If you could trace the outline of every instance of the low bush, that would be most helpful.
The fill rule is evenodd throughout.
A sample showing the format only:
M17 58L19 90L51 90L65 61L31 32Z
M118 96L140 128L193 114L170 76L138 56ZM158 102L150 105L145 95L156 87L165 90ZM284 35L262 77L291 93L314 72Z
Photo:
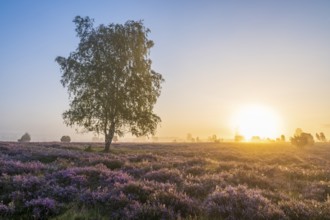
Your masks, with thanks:
M34 199L26 202L25 205L32 213L32 215L34 218L35 219L44 219L55 215L59 213L59 208L56 201L50 198L37 198L39 199Z
M162 170L152 171L150 172L145 175L144 176L145 179L149 180L153 180L159 182L165 183L166 182L178 184L181 184L183 181L180 171L175 169L160 169Z
M328 144L320 144L300 150L289 144L258 144L258 146L246 144L233 144L229 146L223 143L216 144L181 144L143 145L127 144L120 149L114 149L115 154L106 154L98 152L84 152L82 145L70 144L69 148L64 144L58 143L57 145L45 143L23 144L0 142L0 219L101 219L230 219L329 219L330 213L329 163L330 153ZM147 149L151 153L144 153ZM227 155L230 160L226 160Z
M130 199L138 201L142 203L146 203L150 198L150 195L153 193L154 189L142 183L138 182L132 182L134 181L121 185L118 186L121 191Z
M236 187L229 186L223 189L217 189L210 195L208 197L204 203L204 208L206 211L206 216L211 219L217 219L221 218L226 219L279 219L285 218L285 213L276 206L272 204L269 200L262 196L260 192L257 190L248 189L247 187L241 185Z
M152 202L157 203L163 204L167 207L174 210L179 216L184 218L198 216L200 213L200 207L199 207L197 202L186 195L182 193L176 191L170 190L164 190L160 191L160 190L154 193L151 200Z

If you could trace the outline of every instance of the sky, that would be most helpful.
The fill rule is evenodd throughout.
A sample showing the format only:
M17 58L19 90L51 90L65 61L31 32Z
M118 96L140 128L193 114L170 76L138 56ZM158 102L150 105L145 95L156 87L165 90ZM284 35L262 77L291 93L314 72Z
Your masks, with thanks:
M93 17L96 24L123 23L128 20L143 20L146 27L151 30L150 38L156 44L151 50L152 68L163 75L165 79L160 97L155 107L155 112L163 120L157 131L157 136L172 139L186 136L189 132L195 137L206 138L214 134L225 139L233 138L237 128L231 124L236 113L248 106L255 105L264 106L277 114L279 125L278 132L288 137L293 135L294 131L298 127L313 134L323 131L330 138L330 1L280 0L258 1L174 0L159 1L145 0L102 1L66 0L51 1L33 0L0 0L0 140L16 140L29 131L33 141L58 141L62 135L70 135L73 141L90 141L93 134L81 134L76 132L75 128L66 127L63 122L62 114L69 106L68 92L60 84L61 74L60 69L54 58L58 56L67 57L78 45L73 19L76 15Z

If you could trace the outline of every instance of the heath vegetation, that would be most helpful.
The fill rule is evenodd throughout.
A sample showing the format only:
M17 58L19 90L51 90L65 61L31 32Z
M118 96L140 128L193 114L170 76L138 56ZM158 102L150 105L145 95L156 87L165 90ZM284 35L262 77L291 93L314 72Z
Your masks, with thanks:
M4 143L0 144L0 215L2 219L330 219L330 153L328 144L320 143L302 148L285 143L192 143L152 144L114 144L110 155L102 152L104 146L96 143L87 145L92 149L86 153L84 144L70 143Z

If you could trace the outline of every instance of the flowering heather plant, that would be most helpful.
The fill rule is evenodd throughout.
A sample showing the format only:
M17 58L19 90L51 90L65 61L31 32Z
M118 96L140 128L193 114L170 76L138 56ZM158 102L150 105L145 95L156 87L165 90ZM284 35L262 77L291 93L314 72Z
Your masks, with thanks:
M31 173L37 173L43 171L46 167L46 166L38 161L28 162L24 163L19 161L9 160L0 160L0 174L4 173L12 175L14 174Z
M205 210L208 217L214 219L218 218L229 219L278 219L285 218L284 213L274 205L267 199L261 195L260 191L256 190L249 189L246 187L241 185L236 187L229 186L222 190L217 189L205 200L204 205Z
M129 160L131 162L135 162L133 163L146 161L150 162L154 162L159 160L159 156L157 156L150 154L142 154L140 155L135 155L130 157Z
M40 191L40 194L46 196L46 195L50 196L56 200L59 201L67 203L69 203L73 201L77 198L81 191L75 186L73 185L62 187L56 184L54 185L45 187L45 189Z
M200 212L200 208L197 202L189 197L185 194L178 192L175 190L157 190L152 196L152 197L151 201L155 203L165 204L167 208L173 209L179 216L184 218L197 216Z
M105 165L108 169L114 170L115 169L119 169L123 167L125 163L121 160L117 159L113 159L103 158L102 159L98 158L93 158L90 162L91 165L101 164Z
M13 212L14 211L13 207L8 206L3 204L4 203L0 202L0 218L1 216L3 217L10 216Z
M48 198L37 198L39 199L34 199L25 203L25 205L28 209L32 211L32 214L35 219L42 219L51 216L55 215L59 212L59 208L55 200Z
M125 184L133 180L133 178L131 176L124 172L120 171L112 171L107 177L104 182L107 187L107 185L110 186L116 184Z
M311 182L311 184L307 185L302 191L303 196L305 199L316 200L321 202L326 201L328 197L330 194L330 181L313 181L315 182Z
M205 198L206 197L216 189L216 187L224 187L228 184L225 179L227 179L231 176L227 173L222 173L218 174L207 174L200 176L187 176L183 185L183 191L189 195L200 200Z
M0 142L0 219L50 219L54 217L60 219L207 219L330 219L330 184L330 153L328 145L317 145L312 148L306 148L302 151L289 145L261 144L257 146L246 144L191 144L121 144L120 149L115 147L110 155L95 151L91 153L83 152L84 146L80 144L40 143L8 143Z
M135 178L140 178L142 177L147 173L153 170L153 167L147 166L149 167L136 167L131 165L127 165L123 168L123 172L124 171L128 174L134 177Z
M183 182L182 176L179 170L175 169L162 169L160 170L152 171L143 176L145 177L144 178L148 180L152 180L165 183L166 182L179 184Z
M330 200L325 202L318 202L314 200L305 200L289 199L291 200L283 201L279 202L279 206L290 219L298 220L303 219L330 219Z
M14 203L16 207L18 207L22 206L22 205L26 200L31 199L33 198L29 198L29 194L28 196L25 192L19 191L13 191L8 194L9 201L8 199L7 199L8 201L6 202L12 202ZM31 194L30 197L33 197Z
M248 185L249 187L265 189L272 189L273 187L271 179L265 177L264 175L256 173L257 172L252 171L240 170L237 169L232 171L233 175L230 179L227 179L227 180L230 184L239 185L239 184L244 185Z
M151 219L156 220L161 219L172 220L179 219L173 210L166 207L166 205L157 203L147 204L143 204L137 203L137 204L130 208L134 211L130 213L130 217L129 219L139 220L140 219Z
M43 177L34 176L30 174L26 174L28 175L17 175L13 176L12 180L12 184L15 189L26 192L35 192L41 188L44 184L45 182L43 178Z
M52 177L56 181L58 185L63 187L72 185L76 187L82 187L87 186L88 183L87 178L86 176L77 172L78 171L76 170L80 168L75 169L69 168L70 169L62 170L53 174Z
M79 188L83 187L96 188L99 186L108 186L117 182L121 183L125 183L131 180L131 177L127 174L121 171L112 171L102 164L97 164L99 165L88 167L77 167L69 168L65 170L62 170L53 174L52 173L52 177L59 185L64 186L73 185Z
M189 174L194 176L198 176L206 173L206 171L204 167L196 166L197 165L190 167L185 170L185 173L189 175Z
M97 209L102 215L106 215L110 217L110 219L123 219L119 216L125 216L125 209L126 209L132 204L136 202L137 201L131 200L123 193L121 192L113 192L110 190L105 188L97 191L91 191L87 190L86 192L82 193L80 197L79 198L79 203L80 207L87 209L93 210Z
M11 185L12 178L11 176L6 174L2 174L1 176L0 174L0 202L5 195L6 197L6 194L9 194L7 193L13 190L12 183Z
M154 189L147 185L142 182L136 182L132 181L124 184L119 184L115 186L126 195L129 199L138 201L142 203L146 203L150 198L151 195L155 189Z
M188 159L188 160L183 162L184 165L188 167L197 166L204 166L210 164L210 161L209 161L202 157L196 157L192 159Z
M190 182L186 183L185 181L183 189L186 194L193 198L200 199L204 199L212 190L213 192L213 188L215 188L215 186L207 187L200 183L194 183Z
M96 191L94 191L88 190L82 193L79 197L79 204L88 207L94 207L98 205L102 205L102 206L106 205L107 202L110 201L112 196L111 191L110 192L107 188L103 188L103 189Z

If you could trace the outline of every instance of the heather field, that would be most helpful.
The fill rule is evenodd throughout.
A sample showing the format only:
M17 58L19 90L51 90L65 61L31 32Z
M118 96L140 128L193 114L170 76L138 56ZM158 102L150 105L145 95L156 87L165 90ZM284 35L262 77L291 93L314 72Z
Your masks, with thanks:
M73 143L68 144L52 143L14 143L0 142L0 219L173 219L330 219L330 144L322 144L301 148L294 147L289 144L215 143L126 144L122 143L113 145L110 154L101 152L103 145L99 144Z

